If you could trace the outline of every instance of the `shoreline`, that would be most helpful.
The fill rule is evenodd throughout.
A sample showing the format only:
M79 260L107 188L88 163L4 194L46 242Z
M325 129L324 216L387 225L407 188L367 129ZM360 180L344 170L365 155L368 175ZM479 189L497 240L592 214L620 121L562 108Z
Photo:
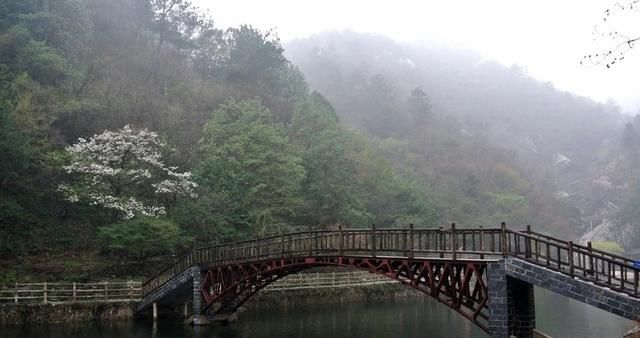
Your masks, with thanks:
M0 327L15 327L35 325L42 325L97 321L101 322L133 320L136 314L137 301L124 301L122 302L99 303L35 304L0 304ZM300 304L343 303L353 301L405 298L416 295L418 291L400 284L386 284L333 288L304 289L294 290L263 291L255 295L239 312L243 312L249 309L285 308ZM179 318L183 315L178 311L162 313L168 317Z
M0 327L12 327L80 322L95 321L108 321L129 320L135 317L136 302L112 302L110 303L82 303L60 304L6 304L0 305Z

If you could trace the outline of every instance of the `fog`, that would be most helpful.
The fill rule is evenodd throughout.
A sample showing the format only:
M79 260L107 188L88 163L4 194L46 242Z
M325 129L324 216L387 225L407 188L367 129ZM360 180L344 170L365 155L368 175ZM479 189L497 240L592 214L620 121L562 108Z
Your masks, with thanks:
M250 24L261 29L274 29L284 42L329 30L349 30L381 34L397 40L423 45L442 45L475 51L487 59L496 60L505 65L517 64L525 68L529 74L543 81L550 81L558 88L591 97L601 102L613 99L628 113L636 113L640 108L640 96L637 91L640 86L640 53L631 51L625 60L608 69L604 65L580 64L582 57L610 47L611 43L605 39L594 39L594 27L602 22L605 9L614 7L615 1L582 1L578 0L560 1L547 0L539 1L407 1L393 2L373 0L307 2L290 0L258 1L222 1L196 0L198 5L211 11L218 25L222 27ZM637 12L616 15L615 27L631 36L638 36L640 27L628 24L640 16Z
M640 253L640 117L635 115L640 109L640 54L634 48L621 55L607 32L620 32L629 38L640 37L637 10L620 10L609 2L551 1L346 2L158 0L5 0L0 7L0 279L29 271L49 277L53 271L42 260L87 277L135 276L163 255L180 255L193 246L242 240L303 229L329 230L343 227L436 227L454 222L461 227L507 225L518 230L530 224L534 229L616 252ZM68 253L98 262L68 266ZM27 256L26 267L2 266Z

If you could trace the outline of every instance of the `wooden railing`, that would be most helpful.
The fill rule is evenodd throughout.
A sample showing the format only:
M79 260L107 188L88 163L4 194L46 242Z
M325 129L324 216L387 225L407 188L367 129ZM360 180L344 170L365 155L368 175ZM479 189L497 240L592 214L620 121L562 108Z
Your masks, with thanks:
M328 272L300 273L289 275L272 283L263 289L263 291L284 291L304 289L330 288L356 287L373 285L396 284L400 282L380 275L372 274L365 271L349 271L347 272Z
M639 278L640 270L634 261L625 257L592 248L590 241L586 246L567 241L560 240L546 235L533 232L529 229L521 232L507 231L507 250L509 254L562 273L574 278L578 278L592 282L597 285L609 288L637 298L640 297L639 290Z
M515 256L573 277L591 281L598 285L611 288L634 297L639 297L639 269L632 260L592 248L531 231L530 227L523 231L508 230L504 222L499 228L458 228L453 224L447 228L417 228L411 225L405 228L377 228L373 226L368 229L307 230L234 243L196 248L173 264L145 282L142 287L145 295L191 266L210 267L236 263L283 258L294 258L312 256L387 256L457 260L464 259L495 259L500 257Z
M179 259L172 265L163 270L143 284L143 294L149 293L189 267L196 266L216 266L240 262L264 260L278 258L291 258L311 256L374 256L433 257L452 259L495 257L503 252L502 239L504 234L500 228L471 228L457 229L454 224L449 228L416 228L411 225L405 228L377 228L373 226L369 229L308 230L219 245L197 248Z
M110 282L88 283L26 283L0 284L0 303L12 303L16 304L33 303L54 304L88 302L110 302L137 301L142 298L142 282L128 281L130 282Z

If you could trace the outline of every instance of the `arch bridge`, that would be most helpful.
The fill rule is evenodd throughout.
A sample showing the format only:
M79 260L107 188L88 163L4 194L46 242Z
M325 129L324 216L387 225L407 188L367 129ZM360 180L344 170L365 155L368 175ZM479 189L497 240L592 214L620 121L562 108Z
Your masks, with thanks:
M456 228L455 223L449 228L418 228L411 225L405 228L387 228L316 230L297 232L233 243L197 248L144 283L142 300L137 307L139 313L161 306L169 306L192 301L193 324L203 324L207 318L230 316L254 294L279 278L311 268L325 266L350 267L385 276L420 291L460 314L462 318L470 321L495 338L517 337L532 338L535 326L535 310L532 286L537 285L565 296L632 320L640 320L639 267L633 260L592 248L590 244L584 246L532 231L528 225L525 231L509 230L504 223L499 228Z

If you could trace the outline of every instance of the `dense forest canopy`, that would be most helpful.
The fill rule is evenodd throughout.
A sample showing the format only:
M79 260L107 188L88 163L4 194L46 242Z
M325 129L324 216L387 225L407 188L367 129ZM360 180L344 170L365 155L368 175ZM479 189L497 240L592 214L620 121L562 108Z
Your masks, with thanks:
M462 225L497 225L502 220L521 228L527 223L559 233L577 235L584 230L584 216L598 212L599 207L575 201L594 196L578 190L593 188L592 180L609 172L616 187L627 184L624 196L633 195L629 202L609 201L625 208L617 219L628 225L638 212L635 182L625 175L640 158L637 122L626 125L622 144L622 120L615 107L557 91L551 86L532 80L521 69L510 69L484 61L471 53L400 45L385 38L348 33L329 33L283 46L274 32L263 32L248 26L218 29L212 17L184 0L5 0L0 5L0 151L0 257L11 259L27 255L90 252L89 257L125 256L141 263L153 255L175 253L194 245L234 240L304 227L331 228L341 224L354 227L415 225L433 227L456 221ZM142 263L125 269L123 273L137 274ZM112 273L109 264L89 273ZM586 181L575 188L570 180ZM8 271L0 279L14 279ZM572 195L562 199L558 191Z

